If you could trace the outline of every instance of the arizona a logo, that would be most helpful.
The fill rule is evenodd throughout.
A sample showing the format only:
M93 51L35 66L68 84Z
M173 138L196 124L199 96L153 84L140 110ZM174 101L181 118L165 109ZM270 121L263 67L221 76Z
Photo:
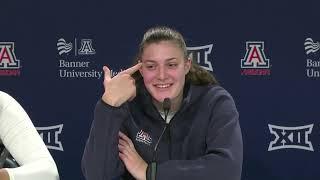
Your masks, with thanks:
M14 48L14 42L0 42L0 76L19 76L20 74L20 60L17 59L15 55Z
M92 40L90 39L81 39L81 46L79 50L78 49L78 54L84 55L88 55L95 54L95 51L92 46Z
M245 56L241 61L241 66L242 70L241 74L244 75L270 75L270 66L269 59L267 59L264 50L264 42L262 41L250 41L246 42L246 52Z

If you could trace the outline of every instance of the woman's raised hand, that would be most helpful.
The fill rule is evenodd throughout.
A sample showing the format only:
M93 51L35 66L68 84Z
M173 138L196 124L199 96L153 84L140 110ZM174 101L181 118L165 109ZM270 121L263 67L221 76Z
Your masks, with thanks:
M117 107L121 106L125 101L132 100L136 95L136 90L135 81L133 77L131 77L131 75L140 69L143 63L139 63L135 65L123 71L122 71L112 78L110 69L106 66L103 67L104 73L104 80L103 84L104 84L105 91L102 97L102 100L106 103L112 106Z

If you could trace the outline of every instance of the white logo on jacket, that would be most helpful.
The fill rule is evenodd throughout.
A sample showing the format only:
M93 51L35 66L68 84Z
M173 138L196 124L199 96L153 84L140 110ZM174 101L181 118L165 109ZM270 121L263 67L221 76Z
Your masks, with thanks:
M152 139L149 134L145 132L142 130L141 130L137 133L136 137L136 141L141 142L147 145L151 145L152 141Z

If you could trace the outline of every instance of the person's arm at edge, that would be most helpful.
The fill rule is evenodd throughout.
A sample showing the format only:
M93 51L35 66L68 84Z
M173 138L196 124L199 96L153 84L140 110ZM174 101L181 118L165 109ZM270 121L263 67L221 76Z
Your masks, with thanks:
M12 168L6 168L1 170L1 175L9 177L10 180L38 180L44 178L50 180L58 180L59 176L57 168L55 163L44 143L33 124L31 120L25 111L19 103L13 98L9 95L3 92L0 92L1 110L0 119L1 139L3 143L10 153L15 159L19 163L20 167Z

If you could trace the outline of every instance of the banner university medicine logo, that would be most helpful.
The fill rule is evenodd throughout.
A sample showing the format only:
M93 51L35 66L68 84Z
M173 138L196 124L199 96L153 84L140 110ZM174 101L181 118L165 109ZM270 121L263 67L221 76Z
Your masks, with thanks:
M307 57L306 66L306 76L309 78L320 78L320 50L319 52L320 47L320 43L318 42L313 42L315 41L311 38L306 38L304 44L305 52Z
M194 47L187 47L188 52L188 56L194 61L195 61L202 67L207 70L212 72L213 70L213 68L211 62L209 60L208 56L211 52L213 44L211 44L207 45Z
M68 42L63 38L59 38L57 42L57 48L59 56L58 65L58 76L65 79L70 78L84 79L91 78L98 79L102 78L103 73L102 70L97 70L95 66L94 55L97 53L93 47L93 39L80 39L80 41L75 37L73 42Z
M147 145L150 145L152 143L152 139L149 134L145 132L142 130L141 130L137 133L136 137L136 141L141 142Z
M96 54L95 50L92 45L92 39L81 39L81 42L80 47L81 48L77 49L77 38L75 38L74 41L74 50L75 56L80 55L91 55ZM64 38L60 38L57 43L57 49L59 53L59 55L66 54L70 52L73 48L73 44L71 42L67 43L67 42Z
M20 76L20 60L17 59L15 54L14 47L14 42L0 42L0 76Z
M270 133L274 135L275 139L274 140L270 142L269 146L268 151L272 151L274 150L292 148L297 149L301 149L310 151L314 151L311 141L309 139L309 134L311 134L313 126L313 124L308 125L304 126L292 127L279 126L268 124Z
M59 139L59 135L61 134L63 126L63 124L59 124L59 125L44 127L36 127L37 130L47 147L49 149L63 151L63 147L61 142Z
M270 60L266 58L266 56L264 50L264 42L262 41L247 41L246 44L246 53L243 59L241 59L241 75L270 75Z

